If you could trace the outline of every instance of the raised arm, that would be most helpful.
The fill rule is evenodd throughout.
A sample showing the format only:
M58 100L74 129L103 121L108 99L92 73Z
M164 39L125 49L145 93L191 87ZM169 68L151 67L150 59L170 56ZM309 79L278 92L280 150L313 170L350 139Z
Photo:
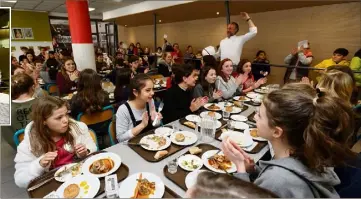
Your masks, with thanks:
M244 41L247 41L251 39L256 36L257 32L257 28L253 22L251 18L252 17L249 17L248 13L244 12L240 12L242 13L240 14L243 20L247 21L247 22L249 26L249 32L244 35L243 34Z

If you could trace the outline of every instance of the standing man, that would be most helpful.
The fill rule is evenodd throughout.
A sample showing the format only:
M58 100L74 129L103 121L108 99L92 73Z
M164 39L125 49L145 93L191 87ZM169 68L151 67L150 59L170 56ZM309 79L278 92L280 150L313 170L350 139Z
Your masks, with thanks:
M246 12L241 12L241 16L243 20L244 20L248 23L249 27L249 32L244 35L237 36L238 30L239 32L239 27L237 23L235 22L228 24L227 29L227 38L223 39L220 43L220 45L219 49L217 53L218 57L220 55L221 60L227 58L231 59L234 65L238 65L242 53L243 45L257 34L257 28L254 24L249 16Z

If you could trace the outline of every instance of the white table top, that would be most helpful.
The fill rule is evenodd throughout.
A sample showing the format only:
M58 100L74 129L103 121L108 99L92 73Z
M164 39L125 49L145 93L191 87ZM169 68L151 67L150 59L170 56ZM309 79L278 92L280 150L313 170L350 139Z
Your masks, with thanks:
M121 158L122 162L128 166L129 170L129 175L140 172L149 172L153 173L161 178L166 186L167 186L177 194L182 197L186 196L185 195L185 191L168 179L163 173L163 169L167 164L171 160L176 158L180 156L184 153L187 152L190 146L164 159L159 162L154 163L148 162L145 160L134 151L126 145L118 144L104 150L118 154ZM269 149L268 145L262 149L259 153L255 154L249 154L257 162ZM248 116L255 111L255 107L246 105L250 107L245 111L240 114L245 115L243 116ZM171 123L177 123L179 128L182 130L194 131L194 130L180 124L178 120ZM217 140L212 141L214 142L208 143L219 148L221 143ZM98 197L101 198L106 196L103 194ZM197 144L203 143L198 141Z

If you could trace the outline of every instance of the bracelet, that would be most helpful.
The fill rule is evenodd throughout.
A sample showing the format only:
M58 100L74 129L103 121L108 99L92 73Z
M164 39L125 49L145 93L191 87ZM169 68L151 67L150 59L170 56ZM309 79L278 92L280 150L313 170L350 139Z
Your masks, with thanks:
M252 19L250 18L249 17L246 21L248 22L248 21Z

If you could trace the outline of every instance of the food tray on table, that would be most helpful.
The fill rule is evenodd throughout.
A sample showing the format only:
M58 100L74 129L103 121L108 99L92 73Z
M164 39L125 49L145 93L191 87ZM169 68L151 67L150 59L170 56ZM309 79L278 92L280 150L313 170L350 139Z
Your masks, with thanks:
M154 157L157 152L158 151L150 151L143 148L139 145L128 145L128 146L144 159L149 162L158 162L179 151L189 146L182 146L171 143L170 146L163 150L167 150L168 152L168 154L167 154L162 157L158 159L155 159ZM143 134L141 134L129 140L128 143L139 143L140 141L143 137L154 133L155 130L151 130Z
M31 198L42 198L48 194L53 191L56 191L63 183L59 182L54 179L51 180L51 181L34 190L30 191L28 191L28 196ZM128 177L129 173L129 168L123 163L121 163L121 165L113 174L117 174L118 183ZM29 188L44 181L45 180L50 178L53 177L56 171L52 171L31 181L27 188ZM100 187L98 192L96 196L98 196L104 193L105 191L105 178L99 178L100 182Z
M247 101L243 103L253 106L259 106L262 104L260 103L256 103L252 101Z
M254 119L256 112L254 112L248 116L248 121L255 123L256 123L255 119Z
M177 171L175 174L172 174L168 172L168 168L167 165L166 165L163 170L165 176L174 183L184 190L188 190L187 189L185 182L185 180L186 176L191 172L184 170L178 166ZM195 155L201 158L204 152L211 150L219 150L215 146L207 144L200 144L196 146L202 149L202 153ZM200 169L204 169L210 171L209 169L204 166ZM186 153L185 153L181 155L190 154L188 150Z

